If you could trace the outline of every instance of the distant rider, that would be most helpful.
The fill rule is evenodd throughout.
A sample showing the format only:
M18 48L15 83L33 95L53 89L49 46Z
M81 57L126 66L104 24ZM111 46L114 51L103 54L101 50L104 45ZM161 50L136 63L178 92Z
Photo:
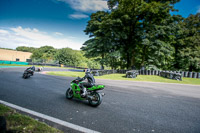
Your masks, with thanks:
M79 83L81 84L79 85L83 93L80 95L83 97L85 97L87 92L86 89L87 88L91 87L95 85L95 80L93 76L90 72L90 69L85 69L85 76L83 78L79 79L79 81L83 81L83 80L87 79L88 82Z
M35 70L35 66L33 64L33 66L26 69L26 71L30 72L33 76Z

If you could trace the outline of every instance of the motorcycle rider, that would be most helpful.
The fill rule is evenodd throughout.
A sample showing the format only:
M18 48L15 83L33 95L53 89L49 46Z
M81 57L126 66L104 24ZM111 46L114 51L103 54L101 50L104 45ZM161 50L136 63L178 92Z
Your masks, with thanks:
M83 80L87 79L88 82L79 83L81 84L79 85L83 93L80 95L83 97L85 97L87 92L86 89L87 88L91 87L95 85L95 80L93 76L90 72L90 69L85 69L85 76L83 78L79 79L79 81L83 81Z
M35 66L33 64L33 66L26 69L26 71L30 72L33 76L35 70Z
M35 71L35 67L34 65L30 68L34 71Z

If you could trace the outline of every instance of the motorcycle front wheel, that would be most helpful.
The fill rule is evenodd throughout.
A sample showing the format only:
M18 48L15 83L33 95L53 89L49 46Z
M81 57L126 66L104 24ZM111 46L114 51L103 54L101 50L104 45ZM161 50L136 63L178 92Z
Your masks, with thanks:
M71 88L68 88L66 92L66 98L68 99L72 99L73 97L73 92Z
M25 72L22 77L25 79L27 78L27 74Z
M101 94L97 92L94 92L90 95L93 96L89 99L88 100L90 105L94 107L96 107L101 104L102 100L102 95Z

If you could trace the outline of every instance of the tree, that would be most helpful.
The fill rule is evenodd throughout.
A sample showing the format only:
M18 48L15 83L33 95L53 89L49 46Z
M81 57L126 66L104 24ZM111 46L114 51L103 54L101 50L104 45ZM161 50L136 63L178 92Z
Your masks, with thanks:
M85 51L85 56L88 57L96 57L100 56L101 57L100 62L103 69L104 62L105 64L105 57L107 52L108 54L109 48L108 39L102 27L104 19L107 17L108 13L103 11L99 11L97 12L92 14L91 16L91 20L87 22L89 23L84 31L91 39L90 39L83 44L82 50Z
M179 46L177 52L177 63L180 69L184 70L195 71L199 71L200 69L200 13L195 14L197 15L190 15L190 16L179 23L182 29L182 33L180 38L177 38L177 45Z
M106 62L114 56L109 53L119 53L121 61L115 62L115 64L126 61L126 68L129 69L133 66L137 66L138 68L146 64L153 65L164 68L170 68L170 61L174 59L172 57L174 50L171 42L174 38L174 28L169 26L173 25L173 18L170 14L170 11L174 11L172 4L178 2L179 0L127 0L108 0L108 5L112 12L108 13L102 12L97 12L91 15L91 20L89 21L85 31L87 35L88 35L92 38L84 43L85 47L82 47L82 50L87 51L86 54L87 57L94 56L102 56L101 62ZM114 60L109 64L114 67Z
M51 62L56 58L54 58L56 51L57 50L53 48L55 47L49 46L43 46L39 48L34 50L33 55L32 53L31 59L39 60L39 62L43 62L48 63L46 62Z
M63 49L59 49L56 54L55 57L59 62L59 64L63 64L69 66L74 66L78 67L82 66L85 60L81 52L76 50L72 50L71 48L61 48ZM84 66L85 68L85 65Z
M20 46L16 48L17 51L30 52L32 53L37 49L33 47Z
M132 66L136 66L141 67L141 65L150 64L159 66L169 66L170 62L172 59L173 49L170 42L173 38L174 35L172 33L174 29L168 26L172 18L169 12L174 10L172 5L180 0L164 0L160 1L154 0L108 0L108 5L112 12L111 13L112 34L112 41L120 52L124 59L126 59L127 65L127 69ZM159 64L160 60L163 63Z

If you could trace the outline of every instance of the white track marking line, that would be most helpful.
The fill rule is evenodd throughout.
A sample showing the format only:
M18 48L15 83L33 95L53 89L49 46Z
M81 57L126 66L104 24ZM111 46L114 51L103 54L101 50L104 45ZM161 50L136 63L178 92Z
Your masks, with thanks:
M10 103L0 100L0 103L15 109L26 113L31 114L38 117L42 118L55 123L66 127L69 128L79 131L86 133L99 133L99 132L86 128L70 123L56 118L40 113L24 108Z

